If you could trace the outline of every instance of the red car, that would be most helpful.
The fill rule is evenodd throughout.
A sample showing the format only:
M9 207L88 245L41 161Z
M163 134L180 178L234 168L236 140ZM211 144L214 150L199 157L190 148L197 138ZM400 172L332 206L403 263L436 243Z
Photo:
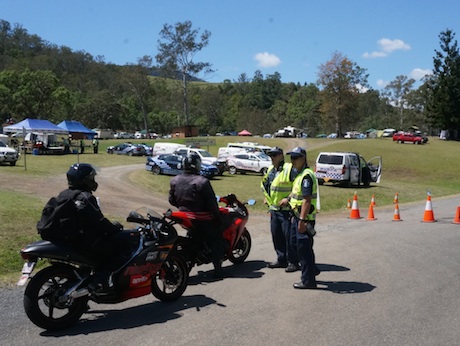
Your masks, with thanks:
M393 135L393 141L397 141L398 143L411 142L414 144L423 144L424 142L423 138L420 136L416 135L412 133L406 132L398 132Z

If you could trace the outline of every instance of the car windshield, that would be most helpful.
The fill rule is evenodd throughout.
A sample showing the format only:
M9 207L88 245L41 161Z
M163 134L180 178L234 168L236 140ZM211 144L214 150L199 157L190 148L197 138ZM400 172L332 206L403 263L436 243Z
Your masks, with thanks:
M263 153L258 153L260 154L255 154L260 160L265 161L269 161L271 160L269 156Z
M204 157L212 157L212 156L208 151L204 150L200 150L200 154Z
M343 156L339 155L321 155L318 161L319 163L326 164L337 165L342 164L343 158Z

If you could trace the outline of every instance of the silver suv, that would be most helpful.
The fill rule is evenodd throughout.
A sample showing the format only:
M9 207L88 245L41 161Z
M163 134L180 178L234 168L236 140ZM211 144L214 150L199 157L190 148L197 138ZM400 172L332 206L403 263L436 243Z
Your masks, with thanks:
M11 166L15 166L16 162L19 158L19 154L18 153L15 149L11 148L0 140L0 164L5 163L10 163Z

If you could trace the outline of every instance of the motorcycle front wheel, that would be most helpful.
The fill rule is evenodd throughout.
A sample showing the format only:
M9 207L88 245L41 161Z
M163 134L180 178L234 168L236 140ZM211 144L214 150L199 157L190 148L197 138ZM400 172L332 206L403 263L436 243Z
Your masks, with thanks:
M249 232L245 229L241 236L239 240L229 255L229 261L235 264L238 264L244 262L247 258L249 254L251 247L251 237Z
M77 321L87 309L87 298L83 297L72 301L63 301L60 299L67 290L77 282L77 278L72 268L64 266L50 266L37 273L30 281L24 293L24 305L25 311L30 320L37 326L47 330L57 330L69 327Z
M187 287L188 275L189 271L185 262L183 259L177 256L169 256L163 264L159 271L152 280L151 289L153 295L158 299L164 302L174 301L181 297Z

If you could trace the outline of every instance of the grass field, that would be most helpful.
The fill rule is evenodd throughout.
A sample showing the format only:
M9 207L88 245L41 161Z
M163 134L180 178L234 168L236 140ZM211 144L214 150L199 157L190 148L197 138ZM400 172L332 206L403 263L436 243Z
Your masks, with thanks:
M301 140L307 150L309 164L313 166L316 157L320 151L348 151L359 152L367 161L375 156L383 156L383 171L380 184L371 184L369 188L359 187L348 188L326 184L320 187L321 213L333 213L345 208L348 200L357 192L361 206L367 206L374 195L378 207L390 207L397 192L400 204L426 200L427 191L431 192L433 199L460 193L460 181L459 177L460 163L457 159L460 143L430 138L427 145L397 144L390 139L368 139L356 140L314 139ZM91 154L56 156L42 156L26 155L26 162L23 156L15 167L0 166L0 282L11 282L17 278L22 262L17 251L24 245L37 239L35 225L44 204L37 198L32 198L16 192L9 192L2 188L11 179L24 179L35 176L52 176L58 174L64 175L70 165L78 161L91 163L100 168L111 166L145 162L145 157L130 157L105 154L106 147L121 142L113 140L101 141L98 155ZM256 174L232 175L225 173L223 177L219 177L211 181L216 194L221 195L233 192L242 199L254 198L258 202L253 208L257 211L264 212L265 208L262 203L263 197L259 187L261 176ZM153 191L167 195L170 177L166 176L155 176L142 169L131 175L131 179L145 188L147 193ZM287 151L292 148L292 143L285 139L249 138L264 145L279 146ZM216 140L216 146L206 148L215 156L219 147L226 146L227 142L242 141L239 137L211 137ZM152 146L155 141L143 141ZM183 139L174 142L184 143Z

